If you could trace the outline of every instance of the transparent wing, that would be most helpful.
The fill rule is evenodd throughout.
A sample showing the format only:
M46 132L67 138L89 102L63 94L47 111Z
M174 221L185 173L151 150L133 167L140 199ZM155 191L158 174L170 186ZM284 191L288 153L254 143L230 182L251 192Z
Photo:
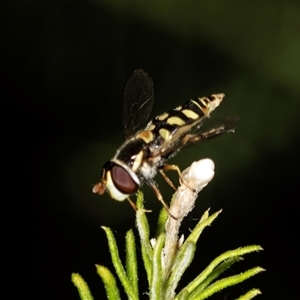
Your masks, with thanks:
M179 136L176 134L168 141L162 145L157 150L152 153L153 156L161 156L165 158L169 158L170 157L183 148L214 138L224 133L233 132L239 120L239 118L235 116L227 116L222 118L218 117L205 118L199 123L181 128L181 132Z
M153 80L142 70L139 69L134 71L130 78L129 78L125 87L124 93L123 120L123 126L124 138L127 139L135 134L141 127L148 118L152 110L154 99Z

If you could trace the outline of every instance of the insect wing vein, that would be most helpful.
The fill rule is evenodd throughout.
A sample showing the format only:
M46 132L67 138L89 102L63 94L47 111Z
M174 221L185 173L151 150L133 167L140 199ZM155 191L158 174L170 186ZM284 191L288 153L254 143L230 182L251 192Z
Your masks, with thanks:
M124 92L123 120L123 126L124 138L127 139L133 136L143 125L148 118L152 110L154 99L153 80L142 70L135 70L134 72L128 80Z

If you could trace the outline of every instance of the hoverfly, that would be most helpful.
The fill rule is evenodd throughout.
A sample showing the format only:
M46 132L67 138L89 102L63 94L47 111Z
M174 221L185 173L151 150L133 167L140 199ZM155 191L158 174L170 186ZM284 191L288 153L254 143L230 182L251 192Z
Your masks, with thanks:
M175 189L170 179L165 175L164 171L169 170L177 170L180 176L180 171L177 165L166 165L165 162L183 148L194 144L220 135L227 132L234 131L238 119L235 117L228 118L218 122L207 129L203 129L203 122L209 118L212 111L219 106L224 97L224 94L214 94L208 97L198 98L190 100L182 105L175 108L156 117L143 129L140 128L149 116L153 107L154 99L153 81L144 71L139 69L134 71L128 80L124 90L123 127L125 141L117 151L114 157L109 161L105 163L102 169L101 181L93 187L93 192L102 195L106 190L111 197L116 200L121 201L128 199L132 206L135 207L129 198L130 195L136 193L140 187L144 182L150 186L154 191L158 199L168 211L168 207L165 203L154 179L158 170L170 186Z

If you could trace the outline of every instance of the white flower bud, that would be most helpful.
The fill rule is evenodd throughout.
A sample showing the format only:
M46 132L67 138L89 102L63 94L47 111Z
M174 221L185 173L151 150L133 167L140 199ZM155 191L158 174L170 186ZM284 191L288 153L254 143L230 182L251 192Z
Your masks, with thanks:
M189 187L189 188L198 192L202 189L211 181L214 176L214 162L210 159L206 158L208 159L203 159L193 163L190 167L184 170L181 177L182 183Z

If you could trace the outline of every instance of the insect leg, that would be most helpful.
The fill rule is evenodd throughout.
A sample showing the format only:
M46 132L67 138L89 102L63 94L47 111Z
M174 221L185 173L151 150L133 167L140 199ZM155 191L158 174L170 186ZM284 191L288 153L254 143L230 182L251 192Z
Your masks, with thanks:
M162 204L168 213L173 219L177 220L178 219L171 214L168 206L163 199L163 198L155 182L153 181L147 180L146 182L153 190L155 194L158 199Z
M159 170L159 171L165 180L171 187L172 188L175 190L176 190L176 188L172 182L169 178L165 173L163 170Z
M137 208L134 202L128 197L127 196L127 201L128 199L129 203L136 212L137 210Z
M128 197L127 196L127 201L128 199L129 203L136 212L138 209L135 203ZM144 209L145 212L152 212L152 210L148 210Z
M178 166L176 165L164 165L160 167L159 171L167 183L175 190L176 190L176 188L172 182L169 178L164 172L165 171L174 170L178 172L179 176L180 179L181 177L181 172Z

